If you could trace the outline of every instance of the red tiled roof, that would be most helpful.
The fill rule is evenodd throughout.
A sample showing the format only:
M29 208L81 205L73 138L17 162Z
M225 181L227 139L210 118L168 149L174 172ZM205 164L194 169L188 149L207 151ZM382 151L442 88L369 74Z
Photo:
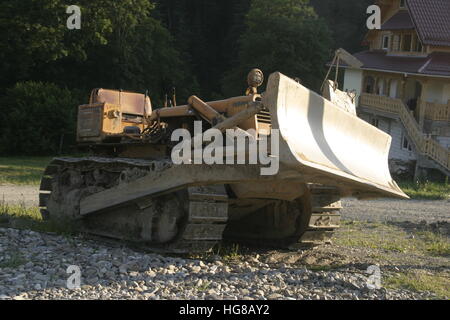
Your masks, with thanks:
M409 12L406 10L402 10L400 11L399 11L389 19L381 26L381 30L399 30L414 29L414 25L411 19Z
M412 20L423 43L427 45L446 46L450 46L450 0L407 0L407 6Z
M362 69L371 69L404 73L429 75L450 77L450 53L435 52L426 57L415 57L395 56L387 55L385 51L363 51L353 55L363 63ZM341 62L341 67L346 67L346 64Z

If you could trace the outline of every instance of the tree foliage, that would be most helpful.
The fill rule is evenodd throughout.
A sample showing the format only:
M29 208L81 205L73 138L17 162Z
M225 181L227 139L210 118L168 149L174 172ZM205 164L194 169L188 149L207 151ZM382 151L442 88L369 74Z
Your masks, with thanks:
M365 34L367 33L366 21L367 17L366 11L368 6L374 4L374 0L311 0L311 4L315 9L319 16L323 17L328 26L332 36L332 48L334 49L343 48L352 53L361 50L361 43Z
M225 77L223 83L224 91L228 94L237 94L245 85L246 73L251 69L256 67L262 69L267 75L275 71L279 71L293 78L299 77L304 84L314 89L318 87L329 52L330 37L325 23L317 16L307 0L253 0L246 18L247 29L239 41L240 49L236 67L231 70Z
M6 0L0 16L0 71L2 75L0 82L1 87L8 87L19 81L32 80L41 80L55 83L64 86L79 88L107 87L142 91L148 88L152 96L160 102L164 92L175 86L182 88L186 91L195 89L196 82L174 46L172 37L166 28L152 16L154 5L149 0L99 0L95 1L81 0L77 3L81 9L81 30L69 30L66 26L68 1L58 0Z
M3 0L0 12L0 68L1 152L54 152L58 147L60 134L64 132L73 137L75 121L73 113L79 103L87 103L87 95L91 89L99 87L143 92L147 89L155 107L161 106L164 95L176 87L178 102L184 104L189 95L196 94L206 100L219 99L243 93L246 87L246 76L249 70L256 67L262 69L267 76L274 71L280 71L292 77L299 77L308 88L317 89L323 76L325 62L330 58L334 49L343 47L352 52L359 50L364 32L365 10L372 0L310 0L251 0L79 0L74 3L67 0ZM69 30L65 24L69 16L65 11L72 3L81 7L81 30ZM50 125L42 119L52 119Z
M76 108L82 101L80 94L72 92L67 89L62 89L51 83L33 82L22 82L16 84L13 88L7 89L5 94L0 99L0 151L1 155L35 155L58 154L61 142L63 146L67 147L73 144L75 140Z

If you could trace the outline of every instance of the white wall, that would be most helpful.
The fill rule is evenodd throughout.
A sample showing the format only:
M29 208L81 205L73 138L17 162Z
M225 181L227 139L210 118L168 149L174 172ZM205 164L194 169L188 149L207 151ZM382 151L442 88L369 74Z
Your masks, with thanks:
M391 130L390 134L392 138L391 149L390 147L389 158L392 159L397 159L407 161L418 159L417 158L414 145L412 145L412 151L405 150L402 146L403 142L403 136L406 132L404 129L403 125L398 122L393 120L391 123ZM407 139L411 142L412 143L411 139Z
M357 96L356 101L358 101L358 99L361 94L362 85L363 71L358 69L345 69L344 82L344 83L343 87L344 91L350 91L355 90Z
M399 81L396 79L392 79L390 83L390 92L389 96L392 98L398 98L399 94L398 93L398 87Z
M374 118L378 119L378 128L383 131L389 134L392 138L391 147L389 153L389 159L394 159L406 161L416 160L417 158L415 146L412 144L412 152L402 148L403 140L403 136L406 132L402 124L394 119L390 119L383 117L378 117L371 114L361 113L359 117L372 125ZM413 140L408 139L411 144Z
M427 83L426 92L424 92L425 98L424 96L425 101L432 102L440 103L444 103L446 104L448 100L444 102L443 100L443 96L444 86L442 82L430 81Z

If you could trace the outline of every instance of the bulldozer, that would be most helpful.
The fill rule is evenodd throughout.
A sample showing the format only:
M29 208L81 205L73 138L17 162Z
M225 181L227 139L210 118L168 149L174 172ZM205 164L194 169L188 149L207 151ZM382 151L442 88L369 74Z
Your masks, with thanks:
M296 248L313 246L330 242L334 230L339 228L342 197L373 198L383 197L408 198L391 177L388 167L388 155L392 137L358 118L349 106L355 99L338 99L344 95L331 81L326 83L323 96L309 89L298 82L278 72L269 75L264 93L257 93L264 80L264 74L256 68L249 73L247 90L244 95L223 100L206 102L192 95L184 105L178 105L172 96L169 107L153 108L149 95L118 90L95 89L91 92L89 103L78 107L77 144L89 151L89 157L54 158L45 170L40 184L39 205L43 218L56 220L84 232L104 237L139 243L151 249L179 253L206 252L223 240L272 248ZM228 130L240 132L261 144L276 136L277 148L268 148L267 158L277 162L278 170L273 174L261 174L261 169L268 163L238 163L231 161L224 163L205 163L193 156L182 163L173 162L173 153L177 144L172 139L174 133L181 128L195 137L196 123L201 125L201 134L214 128L230 141ZM191 140L187 145L194 155L201 153L208 143L194 144ZM227 157L232 160L247 150L233 149L231 155L227 149Z

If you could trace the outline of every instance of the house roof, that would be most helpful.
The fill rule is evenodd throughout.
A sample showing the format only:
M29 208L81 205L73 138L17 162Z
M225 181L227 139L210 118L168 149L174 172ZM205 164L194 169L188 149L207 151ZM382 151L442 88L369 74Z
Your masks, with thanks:
M400 10L389 19L381 26L381 30L397 30L414 29L414 25L411 19L409 12L406 10Z
M407 0L406 3L411 18L423 43L427 45L446 46L450 46L450 0Z
M431 74L439 74L443 75L445 74L450 75L450 53L435 52L431 56L432 58L428 64L424 67L423 72L427 72Z
M363 51L353 55L363 63L362 69L371 69L412 74L421 74L431 76L439 76L450 77L450 53L435 52L426 57L416 57L394 56L389 55L384 51ZM347 67L346 63L341 63L341 67Z

